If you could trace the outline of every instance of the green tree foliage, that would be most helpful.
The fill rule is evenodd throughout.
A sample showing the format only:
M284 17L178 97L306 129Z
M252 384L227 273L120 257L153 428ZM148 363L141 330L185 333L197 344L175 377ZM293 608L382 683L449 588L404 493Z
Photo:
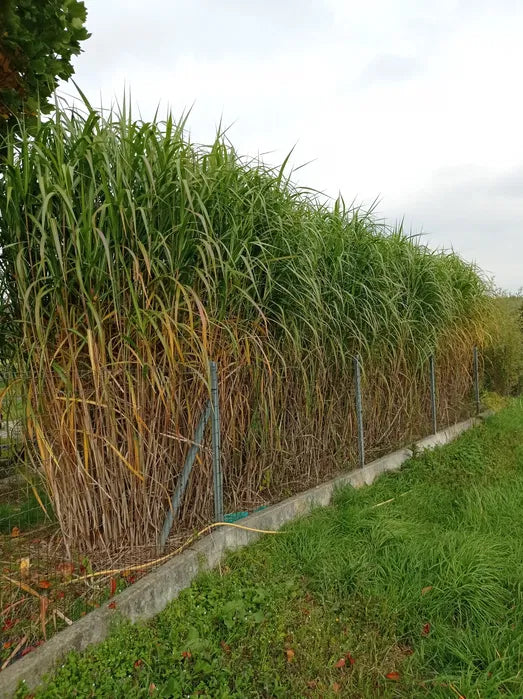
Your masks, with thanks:
M81 42L90 37L84 25L87 13L84 3L78 0L0 0L0 162L4 161L7 149L4 139L8 131L21 117L27 122L35 121L39 112L48 113L52 108L51 97L59 79L66 80L73 74L72 57L81 52ZM13 304L10 287L11 277L5 273L3 257L0 263L0 362L10 353L12 346L11 339L13 332ZM0 179L0 197L4 196L1 177Z
M52 107L50 99L59 79L67 80L74 73L71 58L81 52L81 42L89 37L85 24L87 12L84 3L78 0L0 0L0 134L20 117L34 117L39 111L48 112Z

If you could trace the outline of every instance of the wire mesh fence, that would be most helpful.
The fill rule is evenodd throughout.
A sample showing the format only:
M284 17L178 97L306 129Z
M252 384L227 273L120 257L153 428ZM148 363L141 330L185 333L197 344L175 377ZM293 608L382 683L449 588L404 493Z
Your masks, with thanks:
M17 386L19 379L8 367L1 367L0 378L4 392L0 432L0 625L1 632L0 668L4 668L18 658L30 652L55 632L71 624L101 604L112 604L114 595L159 565L165 556L173 555L195 532L194 519L189 527L184 519L182 506L191 507L191 501L183 503L183 493L191 475L191 468L186 473L181 464L173 464L173 481L165 486L165 516L159 524L157 541L145 540L141 546L122 539L116 547L91 547L88 551L75 548L64 538L42 474L36 471L27 451L37 447L26 433L22 398ZM407 434L398 427L405 406L399 404L388 425L374 425L373 413L366 409L370 402L380 399L372 392L379 389L365 381L365 368L359 359L355 359L353 376L349 376L353 400L347 407L347 419L352 421L354 438L348 455L338 466L338 472L363 465L386 452L407 435L414 440L479 411L480 379L480 360L475 348L471 355L471 368L457 393L463 397L458 406L449 404L444 391L438 391L438 367L431 357L417 387L423 394L418 402L422 415L417 417L415 430ZM308 480L286 481L285 488L273 489L267 487L257 501L238 498L232 472L221 473L220 452L220 431L217 394L219 381L215 372L209 401L207 418L211 426L204 438L205 420L200 435L194 433L187 438L187 457L192 447L195 452L193 461L201 469L204 462L215 463L208 473L214 495L214 520L235 521L255 509L265 506L335 475L335 471L319 471ZM213 518L212 509L201 515L201 525L209 523ZM180 492L180 483L185 477L186 483ZM174 510L177 491L181 495ZM170 527L175 519L177 525L172 532Z

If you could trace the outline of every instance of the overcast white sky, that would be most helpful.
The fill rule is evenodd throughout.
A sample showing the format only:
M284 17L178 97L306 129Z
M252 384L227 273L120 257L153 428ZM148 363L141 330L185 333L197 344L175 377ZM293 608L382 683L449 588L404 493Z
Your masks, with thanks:
M229 133L236 148L245 155L271 152L264 159L277 165L294 145L293 165L314 161L295 175L298 182L366 205L379 197L378 214L392 222L404 216L407 229L424 233L431 246L451 247L493 275L498 286L516 291L523 283L523 0L160 0L86 0L91 39L84 43L84 53L76 59L76 80L92 101L108 103L128 86L144 117L151 117L158 104L179 114L194 103L189 125L193 140L210 141L218 122L233 125Z

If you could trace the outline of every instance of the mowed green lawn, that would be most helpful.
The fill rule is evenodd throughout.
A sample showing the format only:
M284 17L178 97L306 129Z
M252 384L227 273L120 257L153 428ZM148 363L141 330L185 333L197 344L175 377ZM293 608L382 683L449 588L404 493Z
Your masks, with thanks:
M321 697L523 697L523 403L520 399L450 445L411 459L399 473L383 476L372 487L339 491L333 507L318 509L277 536L267 537L249 548L230 556L220 571L203 575L151 623L119 626L107 641L82 655L72 654L39 696L56 697Z

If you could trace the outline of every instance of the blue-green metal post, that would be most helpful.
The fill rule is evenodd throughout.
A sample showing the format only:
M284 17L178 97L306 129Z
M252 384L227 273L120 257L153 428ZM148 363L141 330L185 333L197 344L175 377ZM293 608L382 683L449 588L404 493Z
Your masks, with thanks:
M436 401L436 389L435 368L435 364L434 355L430 355L430 379L431 399L432 421L432 428L433 434L437 434L437 424Z
M476 414L480 414L480 399L479 376L479 372L478 349L475 345L473 350L474 366L474 384L475 392L476 410Z
M355 396L355 402L357 422L358 451L359 467L363 468L365 464L364 438L363 425L362 399L361 394L361 371L359 354L353 358L354 372Z
M213 478L214 492L214 515L215 521L223 521L223 477L221 465L220 423L219 402L217 367L216 362L210 361L211 392L212 439Z
M204 410L201 416L194 435L194 440L189 450L175 491L172 497L171 504L166 516L162 530L158 542L160 549L163 550L171 530L175 518L180 507L194 462L199 449L202 443L206 426L210 416L211 408L211 403L207 400Z

